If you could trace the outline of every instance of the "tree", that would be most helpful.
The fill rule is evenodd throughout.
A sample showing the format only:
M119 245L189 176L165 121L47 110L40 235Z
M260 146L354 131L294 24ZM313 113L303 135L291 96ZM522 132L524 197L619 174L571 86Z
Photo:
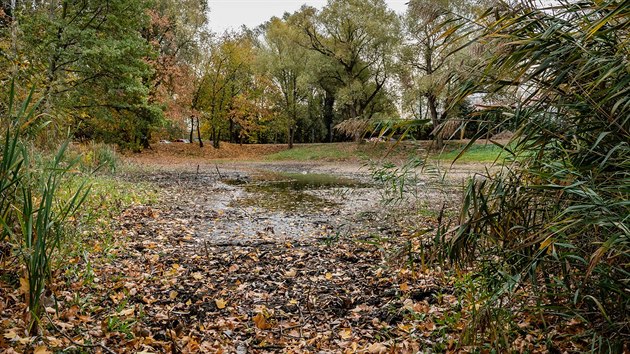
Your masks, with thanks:
M399 74L404 91L407 104L418 114L416 107L420 110L426 105L426 112L433 125L433 135L438 149L443 148L444 127L453 114L455 105L449 92L454 90L456 73L461 70L463 63L469 56L466 52L458 49L466 43L467 37L461 33L460 27L468 21L460 14L469 11L467 3L450 0L413 0L408 3L408 8L404 18L404 26L407 39L401 51L401 61L404 65L404 70Z
M311 57L309 51L298 45L299 28L295 26L295 15L285 15L284 19L272 18L265 26L265 40L262 57L262 62L272 79L273 83L281 94L280 98L277 102L278 109L287 133L288 147L292 149L298 122L308 106L309 86L309 68Z
M198 78L200 70L206 61L204 47L210 39L210 35L205 28L207 21L207 2L203 0L187 0L183 1L167 0L160 0L155 2L148 12L150 17L150 26L142 33L157 54L148 61L154 69L154 74L150 79L150 101L165 105L165 116L169 120L168 124L183 128L190 118L191 122L199 121L199 113L194 110L193 98L198 87L190 83L199 82ZM191 123L191 142L192 140L192 129L196 124Z
M151 128L161 117L161 109L149 102L146 81L152 71L145 59L151 55L151 49L139 34L148 24L146 13L148 2L144 0L112 0L105 2L93 0L79 1L51 0L38 2L19 2L16 16L20 27L17 50L20 62L26 63L17 76L19 86L36 86L43 101L41 106L45 113L54 118L55 124L74 127L77 138L97 138L126 145L135 148L148 145ZM65 129L49 130L50 134Z
M337 106L344 120L352 119L361 120L369 120L379 113L391 111L390 100L386 92L386 85L391 77L397 46L400 42L400 22L396 14L387 8L383 0L331 0L320 13L305 14L302 23L302 27L308 38L307 46L321 55L327 64L319 65L319 82L326 93L324 113L329 121L333 105Z
M218 148L221 138L221 132L227 129L229 142L236 142L239 138L238 126L234 115L229 114L233 109L234 99L240 95L251 86L253 77L254 49L252 39L242 34L226 33L219 40L211 46L208 60L203 69L198 89L193 98L193 109L204 112L205 121L202 123L209 132L215 148Z

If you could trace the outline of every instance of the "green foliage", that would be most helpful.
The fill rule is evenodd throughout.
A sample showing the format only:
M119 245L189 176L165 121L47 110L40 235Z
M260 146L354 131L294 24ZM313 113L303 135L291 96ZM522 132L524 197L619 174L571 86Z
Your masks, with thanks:
M51 161L40 170L30 162L28 146L23 139L23 129L31 124L37 124L35 115L37 104L29 107L32 96L29 96L22 106L10 121L9 127L5 133L0 166L0 203L2 234L2 239L9 239L26 269L26 279L28 283L27 302L31 317L30 329L32 335L37 332L43 305L41 301L51 274L51 259L59 247L64 231L66 220L76 212L85 199L89 190L83 183L65 198L58 198L61 187L76 162L66 164L64 160L67 144L62 145ZM12 98L9 105L9 113L13 112ZM14 97L13 89L10 98Z
M500 105L505 117L517 130L512 151L518 162L506 164L502 170L473 180L467 189L461 215L462 223L450 244L450 250L455 259L483 265L489 280L485 308L491 312L502 306L517 306L524 310L534 306L545 313L577 318L588 323L595 334L584 334L593 344L617 351L630 334L628 327L630 302L628 265L630 261L630 145L630 81L627 40L630 11L627 1L567 3L553 9L535 9L522 4L514 8L505 5L489 11L483 19L489 24L483 39L489 47L497 48L477 72L483 74L466 86L466 94L474 90L497 92L501 90L516 92L518 101ZM535 303L518 300L523 289L535 294ZM599 345L596 337L605 338Z
M148 145L152 126L161 119L161 109L148 101L149 90L148 81L152 71L149 61L153 54L148 43L141 35L142 29L147 27L148 19L146 12L150 2L143 0L117 0L104 2L92 0L78 2L62 0L51 4L38 2L33 3L17 2L17 10L12 25L16 30L9 34L6 28L0 28L0 40L10 40L12 48L10 60L17 63L10 72L18 87L33 85L41 89L33 94L43 102L38 108L38 114L45 114L55 128L48 131L44 136L51 145L64 138L68 127L78 140L103 140L134 149Z
M316 69L313 74L320 87L328 93L334 93L334 106L342 120L350 122L339 126L340 132L353 136L356 140L363 133L361 122L369 121L374 118L380 118L384 115L395 115L397 111L394 107L392 97L387 90L386 82L392 77L395 65L395 52L401 40L400 21L394 12L388 9L383 0L360 1L356 0L336 0L330 2L320 13L304 14L301 26L308 36L305 44L318 54L319 59L313 62Z
M412 158L400 166L393 163L386 163L382 166L378 167L372 167L372 176L375 181L382 184L382 198L385 204L394 204L408 200L409 195L416 197L418 193L418 183L420 182L417 169L421 168L425 165L425 161L420 158Z
M438 0L418 0L410 1L404 19L404 27L408 42L401 46L399 57L403 64L398 73L403 90L402 103L416 120L429 119L433 127L432 135L435 139L438 150L442 148L442 140L451 138L454 133L465 122L456 119L460 108L450 93L461 77L465 76L466 63L471 56L467 48L461 48L468 40L466 15L471 11L471 3L464 1Z

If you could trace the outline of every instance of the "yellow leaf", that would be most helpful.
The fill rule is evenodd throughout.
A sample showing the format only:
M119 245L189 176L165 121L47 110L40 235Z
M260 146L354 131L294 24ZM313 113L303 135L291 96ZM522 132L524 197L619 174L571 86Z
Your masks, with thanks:
M399 285L401 291L406 292L410 291L409 290L409 286L407 282L403 283Z
M129 309L125 309L119 312L118 315L123 317L132 316L134 313L134 308L127 308Z
M29 292L29 283L27 279L25 278L21 278L19 279L20 283L20 287L19 290L20 294L28 294Z
M48 350L46 346L43 345L41 346L36 347L33 353L36 354L52 354L52 352Z
M402 331L406 332L410 332L410 331L413 327L412 325L408 324L406 325L401 323L396 327Z
M541 243L539 249L542 250L546 248L556 240L552 237L548 237Z
M226 307L227 303L224 299L220 298L219 299L215 299L215 303L218 309L224 309Z
M253 320L256 326L257 327L264 330L272 328L272 325L270 324L262 313L258 313L257 315L253 317Z
M340 338L344 339L348 339L352 337L352 330L349 328L343 328L345 329L341 329L339 333Z
M178 296L178 292L174 290L173 290L169 293L169 297L172 301L173 300Z
M325 278L328 280L331 280L333 276L332 273L328 272L325 274Z
M192 274L193 279L197 280L201 280L203 279L203 275L201 273L197 272L196 272Z
M12 329L4 333L4 338L11 340L13 340L19 337L15 331L16 330Z

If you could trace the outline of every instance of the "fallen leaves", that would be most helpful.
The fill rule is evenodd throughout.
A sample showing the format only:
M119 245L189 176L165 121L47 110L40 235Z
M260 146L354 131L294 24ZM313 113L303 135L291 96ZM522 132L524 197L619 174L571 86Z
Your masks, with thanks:
M403 283L399 285L400 290L404 292L408 292L410 289L409 284L406 282Z
M381 343L373 343L367 348L367 352L373 354L377 354L386 353L387 351L387 347Z
M342 339L350 339L352 336L352 330L349 328L344 328L339 331L339 337Z
M227 303L224 299L220 298L219 299L215 299L215 303L217 308L221 310L221 309L225 309Z
M42 346L38 346L34 349L33 354L51 354L54 352L47 350L49 349L45 346L41 345Z
M192 195L198 200L208 193L208 187L196 182L180 189L169 179L166 193L172 193L173 203L153 207L139 206L127 210L121 215L116 233L117 243L107 248L107 255L93 255L90 261L99 283L87 279L61 278L71 283L71 290L59 283L55 296L62 311L50 313L53 323L81 343L103 343L118 352L158 353L165 352L261 353L268 351L284 352L417 353L435 343L454 343L463 329L463 320L457 319L449 329L443 325L460 307L454 295L435 293L448 291L449 281L444 275L433 272L414 272L388 264L377 246L342 238L331 246L311 236L287 240L266 234L242 243L232 241L219 245L212 235L196 236L191 224L211 230L222 223L243 221L244 216L227 210L214 211L215 204L192 201L184 206L176 204ZM35 339L25 337L24 324L0 323L4 340L17 348L36 347ZM48 333L43 350L68 348L72 344L57 333ZM365 235L357 232L356 239L366 237L374 228L365 226ZM80 257L73 264L81 268L83 261Z

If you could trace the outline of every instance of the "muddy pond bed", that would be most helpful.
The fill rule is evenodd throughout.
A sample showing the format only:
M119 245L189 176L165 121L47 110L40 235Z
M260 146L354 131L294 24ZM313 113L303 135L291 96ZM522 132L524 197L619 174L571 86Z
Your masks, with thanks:
M327 238L338 234L351 217L357 213L374 209L380 199L378 190L370 184L363 174L358 177L328 173L314 173L297 168L281 170L260 168L242 169L224 169L214 174L209 168L206 173L162 171L141 177L142 180L155 183L162 190L159 207L160 218L154 222L157 235L163 227L173 228L173 224L179 224L193 247L195 243L214 244L233 244L282 243ZM167 221L170 225L157 225Z

